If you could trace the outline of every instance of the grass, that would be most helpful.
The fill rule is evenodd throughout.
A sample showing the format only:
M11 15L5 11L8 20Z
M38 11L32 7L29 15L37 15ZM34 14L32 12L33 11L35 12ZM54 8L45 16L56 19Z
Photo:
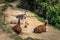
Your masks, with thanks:
M5 32L8 33L12 33L12 32L8 27L7 29L7 25L3 22L1 20L0 25L1 29Z
M30 37L27 38L23 40L40 40L38 39L34 39ZM41 40L42 40L42 39L41 38Z
M4 0L0 0L0 4L4 3L5 1Z
M34 14L39 21L44 22L44 20L41 16L40 18L35 12Z

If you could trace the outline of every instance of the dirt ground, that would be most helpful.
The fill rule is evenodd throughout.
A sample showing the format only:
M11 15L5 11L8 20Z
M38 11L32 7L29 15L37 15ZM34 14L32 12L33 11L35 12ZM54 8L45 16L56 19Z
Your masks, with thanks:
M1 28L0 31L0 40L14 40L10 38L8 34L6 34Z
M47 31L47 32L36 34L37 33L33 33L34 28L39 25L43 24L43 22L37 21L39 20L35 17L31 17L36 15L33 14L35 13L33 13L29 11L27 13L28 18L27 16L26 22L29 23L28 27L26 28L25 29L23 24L21 24L22 29L22 33L17 36L19 36L23 38L31 37L34 38L46 40L60 40L60 31L56 29L52 28L54 27L48 26L46 27ZM5 20L9 28L11 28L16 24L10 24L10 22L15 20L16 23L17 21L17 20L16 16L22 14L26 13L25 12L25 10L23 9L19 9L14 6L16 6L16 2L12 3L11 3L14 7L14 9L12 9L9 7L4 13L5 17L6 15ZM2 39L0 35L1 40L5 40L3 38ZM23 22L23 20L20 21ZM3 35L2 34L2 36L3 36ZM8 38L8 40L9 40L9 39Z

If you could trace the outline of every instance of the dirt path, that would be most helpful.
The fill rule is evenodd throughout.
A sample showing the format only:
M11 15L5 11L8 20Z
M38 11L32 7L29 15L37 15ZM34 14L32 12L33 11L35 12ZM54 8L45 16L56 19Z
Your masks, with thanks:
M4 33L2 29L0 29L0 40L14 40L10 38L8 34Z
M24 28L24 26L22 26L22 30L23 28L22 33L24 34L19 34L19 36L21 36L23 38L31 37L34 38L46 40L60 40L60 31L55 29L50 26L47 26L47 30L49 31L46 32L37 34L33 33L33 29L37 26L43 24L42 22L38 21L36 17L31 17L36 15L33 15L35 14L29 11L27 12L27 16L31 16L29 17L27 17L26 21L29 23L28 28ZM11 21L15 20L17 23L17 18L15 16L22 14L24 14L25 10L23 9L16 9L18 8L14 9L14 10L9 7L5 12L4 12L6 16L5 20L8 24L9 29L10 28L14 26L16 24L10 24Z

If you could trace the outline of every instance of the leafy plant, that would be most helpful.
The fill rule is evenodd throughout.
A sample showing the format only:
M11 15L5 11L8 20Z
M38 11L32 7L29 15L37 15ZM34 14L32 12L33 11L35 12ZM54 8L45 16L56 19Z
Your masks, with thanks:
M29 37L23 40L38 40L40 39L36 39Z
M4 3L6 1L4 0L0 0L0 4Z
M17 0L15 0L4 0L7 2L13 2Z

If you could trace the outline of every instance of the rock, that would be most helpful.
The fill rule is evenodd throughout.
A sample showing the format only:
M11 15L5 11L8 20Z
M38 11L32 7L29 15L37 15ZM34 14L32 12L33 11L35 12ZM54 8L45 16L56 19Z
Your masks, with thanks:
M17 20L13 20L9 23L13 24L17 24L19 22Z
M10 17L5 17L5 22L9 24L10 23L17 23L17 18L13 16L8 16Z

